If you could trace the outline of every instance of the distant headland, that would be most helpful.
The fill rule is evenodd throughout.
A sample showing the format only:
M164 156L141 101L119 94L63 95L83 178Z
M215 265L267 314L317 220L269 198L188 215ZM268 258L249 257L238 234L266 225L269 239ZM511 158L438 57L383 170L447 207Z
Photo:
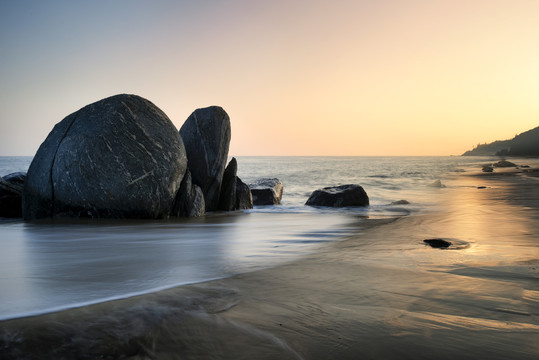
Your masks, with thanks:
M539 126L515 136L513 139L507 140L500 140L485 144L479 144L471 150L465 152L462 156L487 156L491 155L504 156L539 156Z

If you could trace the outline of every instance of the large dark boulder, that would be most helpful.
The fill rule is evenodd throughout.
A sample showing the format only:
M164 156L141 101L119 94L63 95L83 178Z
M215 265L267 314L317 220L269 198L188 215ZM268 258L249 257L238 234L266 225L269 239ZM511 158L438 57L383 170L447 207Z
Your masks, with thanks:
M253 209L253 200L251 191L248 185L243 182L239 177L236 177L236 196L235 209L239 210L246 209Z
M233 157L225 169L222 181L219 202L219 210L226 211L230 211L235 210L236 197L237 169L237 161Z
M367 194L360 185L350 184L348 185L344 185L333 187L327 187L314 191L310 196L305 205L314 206L343 207L369 206L369 199Z
M184 123L180 130L180 134L185 145L190 169L194 183L200 186L204 195L206 207L206 211L213 211L218 209L221 184L228 154L231 135L230 119L226 112L220 107L216 106L205 108L195 110Z
M0 217L14 218L18 217L22 217L22 194L24 182L27 174L23 172L15 172L17 173L12 173L0 178Z
M29 168L23 194L23 214L26 219L31 219L54 216L73 216L107 218L159 218L168 217L187 167L187 159L184 146L176 128L166 115L150 101L135 95L122 94L110 97L89 105L68 116L55 126L38 150Z
M282 197L283 187L283 183L279 179L273 178L265 178L257 180L253 183L249 185L250 190L251 188L252 197L254 205L276 205L280 203Z
M192 178L189 170L187 170L179 190L173 207L170 215L176 217L196 217L204 215L205 209L204 197L201 188L197 185L192 183Z

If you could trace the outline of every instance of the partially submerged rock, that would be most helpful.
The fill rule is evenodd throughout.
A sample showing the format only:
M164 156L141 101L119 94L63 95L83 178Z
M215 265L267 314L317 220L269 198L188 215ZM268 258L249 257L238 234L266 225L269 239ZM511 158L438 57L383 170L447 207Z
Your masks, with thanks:
M22 194L24 182L27 174L23 172L16 172L0 177L0 217L14 218L18 217L22 217Z
M236 196L235 209L239 210L246 209L253 209L253 199L251 191L248 185L243 182L239 177L236 177Z
M230 211L235 210L236 201L237 165L237 161L233 157L225 169L221 186L221 189L219 201L219 210L226 211Z
M435 238L433 239L429 239L423 240L424 243L434 248L447 248L453 244L449 241L439 238Z
M482 172L485 172L489 173L494 171L493 167L488 165L482 167Z
M275 178L262 178L249 185L249 187L251 190L253 202L254 205L275 205L280 204L282 196L283 188L283 183L279 179Z
M184 142L192 178L194 183L201 187L205 200L206 211L213 211L218 210L221 184L228 155L231 132L230 120L228 115L221 107L215 106L195 110L184 123L179 132Z
M439 180L436 180L428 186L438 188L443 188L447 187L441 182L441 180L437 179Z
M305 205L314 206L342 207L369 206L369 199L367 194L363 188L360 185L352 184L333 187L327 187L314 191L310 196Z
M204 197L201 188L197 185L192 183L192 178L189 170L187 170L176 197L175 202L171 211L170 216L177 217L197 217L205 214L205 208Z
M410 204L410 202L406 200L397 200L399 201L394 201L390 204L393 205L406 205Z
M68 116L56 125L38 150L29 168L23 194L23 213L25 220L45 217L70 216L108 218L168 218L187 167L187 157L183 143L176 128L165 114L151 102L138 96L122 94L110 97L88 105Z
M491 165L494 167L498 167L502 168L509 167L517 167L517 165L509 161L505 160L501 160Z

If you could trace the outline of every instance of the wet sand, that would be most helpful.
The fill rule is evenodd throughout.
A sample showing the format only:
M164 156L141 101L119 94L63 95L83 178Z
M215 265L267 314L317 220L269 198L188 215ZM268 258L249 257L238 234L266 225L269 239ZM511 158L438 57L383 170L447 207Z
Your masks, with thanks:
M341 241L329 244L306 258L277 267L201 284L180 287L156 293L40 316L0 322L0 351L5 359L32 359L43 358L66 359L122 358L133 359L466 359L538 359L539 352L539 179L519 174L478 174L477 176L461 175L447 182L447 188L441 189L439 205L431 212L394 219L372 219L358 228L357 234ZM444 238L455 244L445 250L428 247L421 240L430 238Z

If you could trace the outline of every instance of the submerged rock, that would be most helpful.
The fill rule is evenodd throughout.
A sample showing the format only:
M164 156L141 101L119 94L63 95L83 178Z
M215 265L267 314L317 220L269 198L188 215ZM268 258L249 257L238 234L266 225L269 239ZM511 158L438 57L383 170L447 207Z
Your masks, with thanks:
M215 106L195 110L184 123L180 130L180 134L184 142L192 178L194 183L201 187L205 200L206 211L213 211L218 209L221 184L228 155L231 132L230 120L228 115L221 107Z
M494 171L493 167L486 165L488 166L483 166L482 168L482 172L486 172L489 173Z
M22 217L22 194L24 182L27 174L23 172L15 172L17 173L12 173L0 178L0 217L14 218L18 217Z
M494 167L499 167L503 168L508 167L517 167L517 165L509 161L505 160L501 160L491 165Z
M201 188L197 185L192 183L192 178L189 170L187 170L182 182L170 215L176 217L196 217L204 215L205 209L204 197Z
M219 210L226 211L230 211L235 210L236 201L237 165L237 161L233 157L225 169L222 181L219 202Z
M390 204L392 205L406 205L410 204L410 202L406 200L397 200L399 201L395 201Z
M449 241L442 239L436 238L434 239L429 239L423 240L424 243L434 248L446 248L450 246L451 246L452 243Z
M439 179L435 181L429 185L431 187L440 188L444 188L446 187Z
M305 205L314 206L342 207L369 206L369 199L367 194L363 188L360 185L352 184L333 187L327 187L314 191L310 196Z
M54 216L71 216L107 218L163 218L169 215L187 167L187 159L184 146L176 128L165 114L150 101L135 95L122 94L107 98L86 106L65 118L55 126L38 150L29 168L23 194L23 214L26 220Z
M248 186L251 190L253 202L254 205L275 205L280 204L282 197L283 187L283 183L279 179L275 178L263 178L257 180L253 183Z
M243 182L239 177L236 177L236 196L235 209L239 210L246 209L253 209L253 200L251 191L248 185Z

